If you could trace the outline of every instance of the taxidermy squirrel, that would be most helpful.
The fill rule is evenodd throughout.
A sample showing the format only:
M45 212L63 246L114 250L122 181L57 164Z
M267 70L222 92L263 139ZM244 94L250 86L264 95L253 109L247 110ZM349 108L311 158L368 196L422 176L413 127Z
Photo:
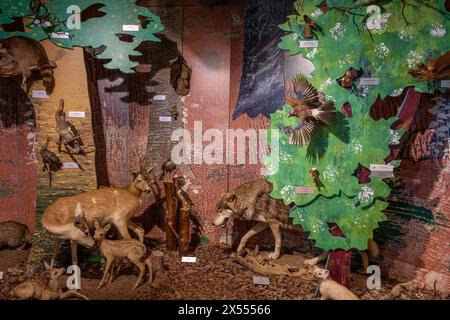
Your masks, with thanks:
M57 67L54 61L49 60L43 46L37 41L33 39L17 36L0 40L0 49L4 48L10 56L12 56L19 67L23 78L22 82L22 86L26 87L27 91L29 90L28 83L33 71L38 70L43 79L43 83L47 93L51 93L54 86L54 81L53 70Z
M178 95L185 96L189 94L190 88L190 81L192 70L186 63L185 59L180 55L179 55L177 59L171 64L170 77L170 83L173 87Z

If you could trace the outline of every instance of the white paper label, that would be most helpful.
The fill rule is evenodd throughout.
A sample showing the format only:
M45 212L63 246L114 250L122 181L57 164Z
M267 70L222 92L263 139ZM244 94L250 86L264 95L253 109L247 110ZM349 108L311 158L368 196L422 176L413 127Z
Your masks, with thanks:
M66 162L68 163L63 163L63 169L78 169L79 167L76 163L72 162Z
M312 194L314 193L314 189L310 187L296 187L295 190L296 193L301 194Z
M3 272L0 272L0 280L4 279L3 278Z
M300 48L315 48L319 46L319 44L318 40L309 40L307 41L300 41Z
M182 262L185 263L196 263L196 259L198 258L194 257L191 257L183 256L182 258Z
M370 171L380 171L393 172L394 170L394 166L392 165L374 164L370 164Z
M84 118L85 116L85 112L81 111L71 111L68 113L69 117L78 118Z
M360 80L360 84L363 85L379 85L380 83L380 79L378 78L361 78Z
M269 285L270 283L270 279L266 277L257 276L253 276L253 282L254 284L265 285Z
M43 99L48 99L49 97L46 91L40 90L33 90L32 93L32 98Z
M68 32L53 32L51 35L52 38L57 39L69 39L70 37Z
M123 31L139 31L139 25L123 25Z
M172 121L172 117L168 116L160 116L159 119L160 122L170 122Z
M153 98L154 101L164 101L166 100L166 96L164 95L155 95Z
M441 80L441 87L450 88L450 80Z
M371 171L371 177L382 178L390 178L394 177L394 176L393 172L385 171Z
M194 108L199 108L200 106L200 104L191 104L191 107Z

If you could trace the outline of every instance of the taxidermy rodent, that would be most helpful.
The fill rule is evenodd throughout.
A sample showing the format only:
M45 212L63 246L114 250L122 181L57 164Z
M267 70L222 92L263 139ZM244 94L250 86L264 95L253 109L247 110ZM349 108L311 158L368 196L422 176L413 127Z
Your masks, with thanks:
M357 296L348 289L335 281L330 279L328 279L329 275L329 271L325 269L319 268L316 265L314 268L314 275L316 278L323 279L320 285L321 300L360 300Z
M56 68L56 64L48 59L46 52L42 45L38 41L28 38L17 36L0 40L0 42L5 48L14 58L19 66L22 73L23 79L22 85L25 85L31 76L33 70L38 70L42 77L44 86L49 94L53 90L54 82L53 69Z
M12 221L7 222L0 222L0 249L5 247L22 249L33 240L33 236L27 226L18 222Z

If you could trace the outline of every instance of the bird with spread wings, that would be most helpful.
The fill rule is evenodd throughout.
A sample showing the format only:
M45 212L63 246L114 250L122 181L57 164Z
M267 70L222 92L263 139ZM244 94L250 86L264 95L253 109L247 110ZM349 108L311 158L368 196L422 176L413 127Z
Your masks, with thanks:
M287 97L284 102L294 108L289 111L289 117L294 117L298 118L298 122L295 128L285 131L290 137L291 143L300 146L308 144L315 133L316 133L320 126L327 126L332 124L336 118L336 110L334 106L334 101L329 101L321 102L317 91L308 81L303 75L298 75L294 78L293 83L295 97Z

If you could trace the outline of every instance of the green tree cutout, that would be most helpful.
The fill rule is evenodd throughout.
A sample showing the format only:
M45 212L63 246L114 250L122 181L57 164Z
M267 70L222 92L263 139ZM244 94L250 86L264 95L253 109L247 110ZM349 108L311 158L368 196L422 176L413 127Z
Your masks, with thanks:
M296 125L297 119L288 117L291 107L287 105L272 114L270 128L280 130L279 158L272 154L268 156L267 167L269 171L267 179L273 183L272 197L297 205L291 211L293 223L301 225L318 247L328 250L356 248L362 250L367 249L367 243L378 223L386 219L383 211L388 205L384 200L391 193L388 184L381 179L370 175L370 183L360 183L354 174L359 165L369 169L371 164L384 164L384 160L390 153L389 145L396 145L399 141L403 132L390 130L395 118L375 121L370 117L370 108L377 98L400 94L405 87L415 85L417 91L431 92L440 88L440 82L435 82L416 84L407 71L428 58L438 56L450 49L449 23L444 8L444 2L414 1L421 9L395 1L385 1L378 18L385 24L381 30L368 30L364 26L370 17L364 2L351 0L335 1L328 0L322 10L312 1L295 1L296 14L288 16L288 21L279 27L288 33L281 38L279 47L292 55L300 53L315 64L312 78L308 79L327 100L333 100L339 112L344 105L350 105L352 115L340 114L334 125L321 128L314 136L308 146L299 147L290 144L285 130ZM342 76L351 67L364 70L364 78L380 78L380 84L375 86L360 85L357 81L351 91L338 86L336 79ZM316 48L302 48L304 14L315 20L324 32L315 34L320 45ZM318 169L322 186L319 191L308 171L314 167ZM342 232L344 237L331 236L330 225L336 224ZM296 193L296 187L310 187L314 190L312 194ZM270 132L267 141L272 141ZM390 164L399 166L399 161ZM278 166L278 171L269 172Z
M143 41L161 42L154 34L164 30L159 17L151 12L148 8L137 6L135 0L110 0L106 1L90 0L82 0L76 1L76 5L80 8L81 12L89 8L96 7L103 16L89 18L81 22L80 29L73 29L69 28L72 21L73 10L68 12L68 7L75 5L73 0L60 0L48 2L42 6L38 15L29 6L29 0L4 0L0 6L1 10L0 17L0 25L13 22L14 18L30 18L33 22L28 24L29 32L8 32L0 31L0 39L18 35L28 37L40 41L47 39L51 40L55 45L67 48L91 46L97 48L104 45L107 49L96 57L100 59L111 59L111 61L103 66L110 69L117 69L125 73L132 73L138 63L130 60L130 56L138 56L143 55L134 49ZM65 32L69 34L69 39L53 38L52 33ZM123 31L123 25L139 25L139 31ZM118 35L127 35L127 41L122 41Z

